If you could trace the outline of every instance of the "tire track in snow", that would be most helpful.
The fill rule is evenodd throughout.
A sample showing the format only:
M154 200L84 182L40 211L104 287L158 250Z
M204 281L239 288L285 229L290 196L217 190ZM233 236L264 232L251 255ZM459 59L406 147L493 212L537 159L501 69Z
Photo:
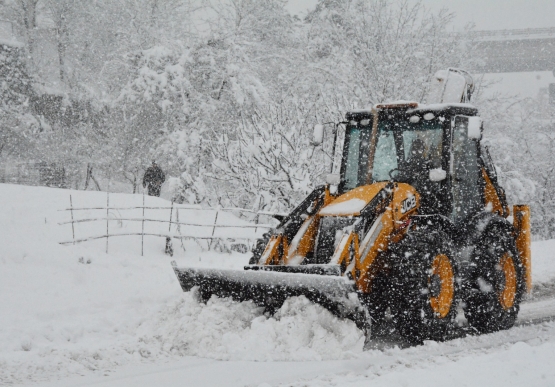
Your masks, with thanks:
M336 373L329 373L310 380L300 380L294 383L284 384L280 386L302 387L333 386L353 384L360 382L369 382L382 376L409 368L415 369L424 368L432 364L442 364L447 361L454 362L466 357L471 357L506 350L517 343L523 342L531 346L537 346L544 343L555 341L555 317L550 317L552 321L535 323L527 322L508 330L490 334L470 336L458 338L441 343L431 341L419 346L402 349L397 347L382 351L376 350L370 351L360 357L366 357L368 361L368 366L363 372L351 371Z
M382 350L371 350L360 357L368 357L369 365L363 373L346 372L327 374L311 380L300 380L294 383L280 385L295 387L335 386L372 380L379 377L403 368L422 368L431 363L441 363L445 361L442 357L452 361L468 356L494 352L521 342L534 346L551 341L555 341L555 298L538 297L538 301L529 300L521 304L521 310L515 326L508 330L487 334L477 334L469 328L464 326L452 337L442 343L430 341L423 345L406 348L393 347Z

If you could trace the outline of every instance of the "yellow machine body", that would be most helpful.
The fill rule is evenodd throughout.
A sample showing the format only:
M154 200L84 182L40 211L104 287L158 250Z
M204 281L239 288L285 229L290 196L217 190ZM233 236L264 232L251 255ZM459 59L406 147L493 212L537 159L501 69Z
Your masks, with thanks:
M370 292L372 277L381 268L374 264L379 253L386 250L390 243L399 241L410 226L410 216L417 212L420 200L420 196L412 186L404 183L396 183L391 190L392 198L386 208L378 208L379 215L368 232L361 238L354 230L343 234L329 263L342 265L346 268L345 273L350 273L356 284L358 290L363 293ZM314 251L316 238L321 218L330 216L339 217L359 217L361 210L371 202L388 185L387 181L359 187L335 198L327 191L325 203L318 213L306 218L292 241L288 241L283 234L274 235L267 244L266 248L259 261L259 265L300 265L309 253Z
M528 292L530 292L532 288L532 271L531 248L531 232L530 213L530 209L528 205L513 205L513 220L516 236L516 246L525 269L526 287Z

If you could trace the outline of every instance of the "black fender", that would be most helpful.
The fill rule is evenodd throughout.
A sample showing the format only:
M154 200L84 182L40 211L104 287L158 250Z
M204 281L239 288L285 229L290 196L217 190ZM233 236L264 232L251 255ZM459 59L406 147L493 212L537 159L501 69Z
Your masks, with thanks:
M502 217L495 213L483 211L474 216L466 223L465 232L461 234L463 236L462 241L462 245L475 246L481 237L485 230L495 224L507 229L508 232L514 232L514 226L506 218Z

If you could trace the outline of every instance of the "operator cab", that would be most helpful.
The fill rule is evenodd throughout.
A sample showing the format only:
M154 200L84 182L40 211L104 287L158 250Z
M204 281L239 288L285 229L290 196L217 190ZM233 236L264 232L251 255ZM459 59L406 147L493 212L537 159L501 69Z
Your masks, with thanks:
M346 114L347 122L341 160L340 173L339 193L345 193L357 187L385 181L403 182L411 185L422 194L421 214L439 214L447 216L457 223L465 218L467 214L474 214L482 202L481 197L479 157L479 136L469 137L468 118L477 116L477 109L470 104L448 104L425 106L420 106L416 103L400 103L387 105L378 105L375 110L351 112Z

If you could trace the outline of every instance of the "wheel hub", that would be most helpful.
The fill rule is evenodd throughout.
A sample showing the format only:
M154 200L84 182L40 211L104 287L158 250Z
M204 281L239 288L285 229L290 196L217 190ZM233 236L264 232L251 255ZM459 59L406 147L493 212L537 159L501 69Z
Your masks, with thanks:
M431 274L428 278L428 285L430 305L435 314L439 317L442 318L446 317L451 309L454 295L454 273L449 259L446 255L440 254L433 259L431 270Z
M504 271L502 267L499 267L495 272L495 280L496 288L497 292L503 292L506 286L506 276Z
M497 282L496 288L499 301L502 307L507 310L513 307L515 302L517 290L517 274L512 257L507 253L502 256L499 262L499 270L496 270L498 278L496 278Z
M433 274L430 279L430 283L429 288L431 298L432 297L438 297L441 292L441 277L437 274Z

